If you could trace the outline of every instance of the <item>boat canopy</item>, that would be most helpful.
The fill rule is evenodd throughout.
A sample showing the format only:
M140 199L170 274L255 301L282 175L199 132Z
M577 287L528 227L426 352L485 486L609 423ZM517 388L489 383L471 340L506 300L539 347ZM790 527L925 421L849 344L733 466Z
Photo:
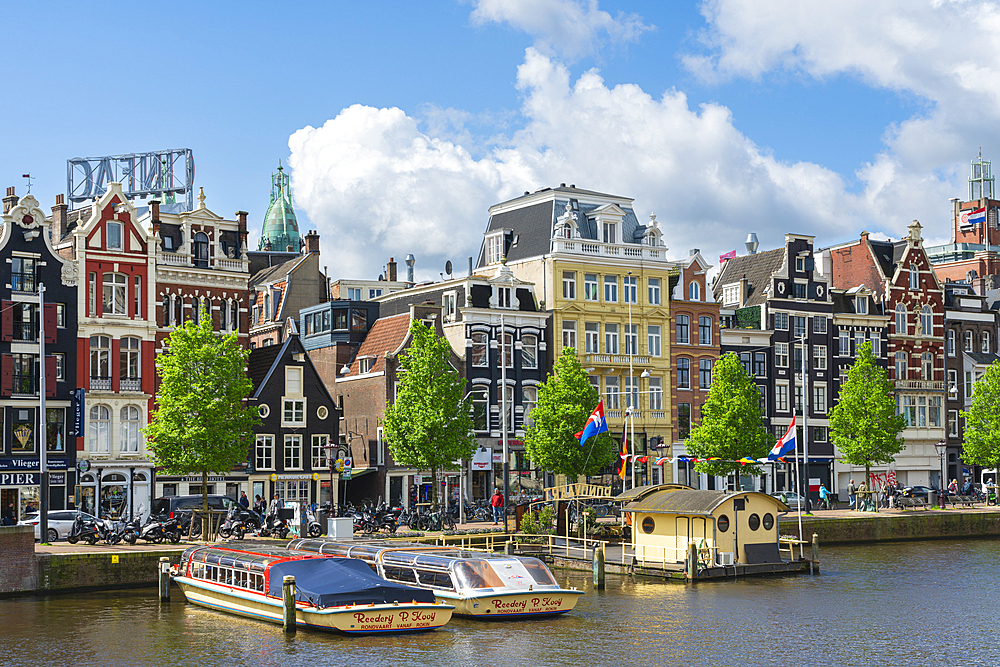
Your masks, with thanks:
M356 604L380 604L422 602L432 603L436 600L432 591L388 582L372 572L368 565L359 560L329 557L282 561L271 565L268 580L268 595L281 598L283 576L295 576L296 599L320 608Z

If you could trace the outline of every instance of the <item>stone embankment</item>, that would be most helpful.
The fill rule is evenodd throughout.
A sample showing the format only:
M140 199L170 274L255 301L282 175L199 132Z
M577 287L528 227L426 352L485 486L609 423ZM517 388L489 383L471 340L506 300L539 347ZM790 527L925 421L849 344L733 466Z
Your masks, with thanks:
M904 541L938 539L959 539L1000 537L1000 511L995 508L932 510L882 511L875 513L840 510L817 511L811 516L803 516L803 535L810 539L813 534L817 534L821 545L874 543L889 541ZM779 526L782 534L798 534L798 519L796 514L790 513L780 518Z

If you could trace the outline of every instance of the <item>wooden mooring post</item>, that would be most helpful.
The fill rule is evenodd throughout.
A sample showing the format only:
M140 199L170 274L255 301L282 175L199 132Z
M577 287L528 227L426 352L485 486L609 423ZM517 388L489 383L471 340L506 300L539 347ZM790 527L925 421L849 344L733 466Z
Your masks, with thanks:
M296 631L296 613L295 600L296 596L295 577L290 575L283 576L282 587L282 598L283 628L286 633L294 634Z
M599 545L594 549L593 558L593 581L594 585L597 590L604 590L606 586L605 555L604 545Z
M812 557L811 568L812 574L819 574L819 539L817 533L813 533L812 538Z
M159 557L159 564L158 580L159 590L159 602L169 602L170 580L170 563L168 557Z
M698 551L696 543L692 541L689 543L688 547L686 563L686 577L691 580L696 580L698 576Z

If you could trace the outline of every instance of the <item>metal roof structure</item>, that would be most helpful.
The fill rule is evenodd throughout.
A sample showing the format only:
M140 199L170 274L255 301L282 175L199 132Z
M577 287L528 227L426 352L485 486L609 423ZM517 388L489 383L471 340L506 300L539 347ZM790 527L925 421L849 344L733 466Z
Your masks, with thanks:
M291 201L288 176L284 172L279 160L278 172L272 175L272 181L271 202L265 216L261 237L259 243L259 250L267 250L299 252L302 245L297 219Z
M742 491L733 492L725 491L699 490L681 487L674 489L666 488L656 490L623 507L625 511L636 512L709 516L717 508L730 499L742 496L757 495L767 498L773 502L779 511L788 511L789 507L779 499L758 492Z

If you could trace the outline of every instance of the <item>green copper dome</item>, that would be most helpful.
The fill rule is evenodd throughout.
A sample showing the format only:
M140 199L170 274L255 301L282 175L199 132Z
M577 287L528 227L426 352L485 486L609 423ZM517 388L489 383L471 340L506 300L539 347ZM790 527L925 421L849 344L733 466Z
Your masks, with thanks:
M302 244L296 217L291 201L289 186L289 176L283 173L283 169L279 161L278 173L272 175L272 181L271 202L266 213L258 249L262 250L299 252Z

